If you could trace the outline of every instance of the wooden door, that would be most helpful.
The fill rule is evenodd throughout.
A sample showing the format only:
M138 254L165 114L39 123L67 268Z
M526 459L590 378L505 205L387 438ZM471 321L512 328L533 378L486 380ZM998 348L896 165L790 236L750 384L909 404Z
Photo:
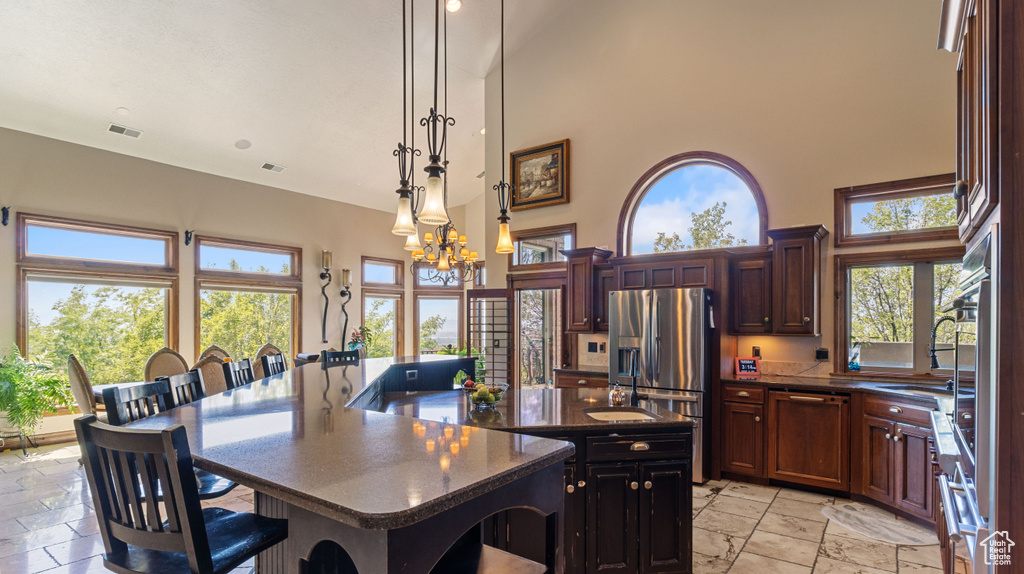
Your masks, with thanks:
M895 477L893 439L895 431L895 423L886 419L870 416L864 416L862 426L862 434L864 458L862 462L863 494L876 500L890 504L895 504Z
M609 293L617 289L616 280L616 276L614 268L609 266L601 266L596 271L596 291L594 297L594 308L593 312L594 320L594 330L600 332L608 332L609 307Z
M735 261L731 267L730 279L731 327L733 332L745 334L761 334L770 333L772 328L770 316L772 312L771 305L771 262L767 258Z
M931 430L898 422L895 427L894 437L895 449L896 506L913 514L929 520L933 519L932 497L933 477L930 447Z
M764 461L764 407L760 404L748 404L724 401L722 409L722 471L760 477L765 476Z
M848 397L772 391L769 393L768 414L768 463L767 474L769 478L844 491L849 490L849 434L850 406Z
M639 544L639 572L643 574L667 572L688 572L691 566L692 554L692 471L690 461L678 462L663 462L641 463L640 468Z
M637 572L638 550L638 522L639 490L637 463L616 463L612 464L587 464L586 556L587 574L612 573L632 574Z
M814 335L816 330L815 325L816 271L814 249L810 240L803 238L779 240L774 244L773 293L773 329L775 333L795 335Z
M570 257L567 262L567 321L566 330L570 332L592 332L591 316L593 307L593 292L594 288L593 267L590 256Z

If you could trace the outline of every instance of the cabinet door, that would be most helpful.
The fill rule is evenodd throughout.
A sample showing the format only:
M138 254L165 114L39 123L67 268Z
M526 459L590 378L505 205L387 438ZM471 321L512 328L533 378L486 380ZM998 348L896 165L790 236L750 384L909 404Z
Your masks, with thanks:
M775 479L844 491L849 489L849 434L850 406L848 397L771 391L769 395L768 447L768 477Z
M773 247L774 254L773 277L774 288L772 293L773 311L773 331L778 334L801 335L814 335L817 331L816 311L818 279L816 261L816 251L813 240L808 238L776 240Z
M608 332L609 304L609 292L616 290L616 277L614 267L601 267L596 270L597 275L596 280L596 292L594 298L594 308L593 312L594 320L594 327L595 331L604 332Z
M931 430L901 423L896 425L894 437L895 446L896 506L913 514L929 520L933 519L932 504L932 489L933 477L930 447Z
M593 267L590 257L575 257L569 259L567 263L568 278L567 283L568 298L567 313L567 331L574 332L592 332L591 318L593 303Z
M893 437L895 433L895 425L892 421L872 416L864 416L863 421L863 432L862 436L864 457L863 464L863 494L881 502L893 504L895 500L894 478L895 474L893 447Z
M723 402L722 415L722 470L724 471L760 477L764 477L764 424L763 420L764 410L763 405L728 402Z
M731 326L733 332L747 334L763 334L771 332L771 262L767 259L756 259L754 260L742 260L734 262L730 272Z
M638 541L637 523L639 499L638 493L639 483L636 463L620 463L616 464L587 464L586 492L587 496L586 537L587 573L637 573Z
M692 471L690 461L640 463L641 482L639 516L639 573L680 572L690 571L692 557Z
M565 574L581 574L585 572L584 547L585 541L584 537L585 529L584 521L586 500L585 481L577 481L574 463L565 465L565 477L566 491L563 510L564 530L564 537L563 541L564 551Z

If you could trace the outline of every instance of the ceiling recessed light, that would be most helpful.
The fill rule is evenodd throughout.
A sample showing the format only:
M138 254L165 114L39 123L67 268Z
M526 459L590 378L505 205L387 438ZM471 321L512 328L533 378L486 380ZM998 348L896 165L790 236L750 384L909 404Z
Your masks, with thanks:
M453 13L459 10L462 6L462 0L447 0L445 7L448 12Z
M478 132L482 135L485 135L486 129L487 128L481 128L480 132Z
M241 140L236 141L234 145L237 149L244 150L249 148L253 145L249 140L243 139L239 139Z
M120 116L127 116L130 114L130 110L128 108L124 107L118 107L115 109L115 113Z

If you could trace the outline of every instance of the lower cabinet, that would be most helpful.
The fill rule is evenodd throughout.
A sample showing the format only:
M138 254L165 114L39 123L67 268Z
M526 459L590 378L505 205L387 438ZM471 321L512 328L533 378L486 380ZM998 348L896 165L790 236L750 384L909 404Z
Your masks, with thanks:
M723 471L758 477L764 477L764 405L724 401L721 412L722 420L722 458L721 465Z
M768 403L768 478L842 491L849 491L850 435L850 397L794 392L770 391Z
M587 573L628 573L689 572L692 553L691 526L692 504L691 487L692 473L690 461L652 462L630 462L587 465Z
M936 520L933 497L935 479L932 464L931 433L929 429L874 416L864 416L863 428L864 467L862 494L928 520Z

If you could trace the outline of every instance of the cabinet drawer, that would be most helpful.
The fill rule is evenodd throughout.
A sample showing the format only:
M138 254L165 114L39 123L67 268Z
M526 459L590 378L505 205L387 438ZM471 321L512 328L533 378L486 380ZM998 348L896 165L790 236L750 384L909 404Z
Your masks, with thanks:
M764 388L760 386L754 386L730 384L723 384L723 400L733 402L763 404L764 400Z
M592 437L587 438L587 461L593 461L665 459L677 459L690 458L692 454L691 435L647 435Z
M931 423L930 413L933 408L923 405L918 405L900 401L896 401L873 395L868 395L865 399L865 414L879 416L895 420L917 423L928 427Z
M557 372L556 370L555 377L555 386L561 388L607 388L609 384L609 379L607 375L598 376L594 375L587 375Z

